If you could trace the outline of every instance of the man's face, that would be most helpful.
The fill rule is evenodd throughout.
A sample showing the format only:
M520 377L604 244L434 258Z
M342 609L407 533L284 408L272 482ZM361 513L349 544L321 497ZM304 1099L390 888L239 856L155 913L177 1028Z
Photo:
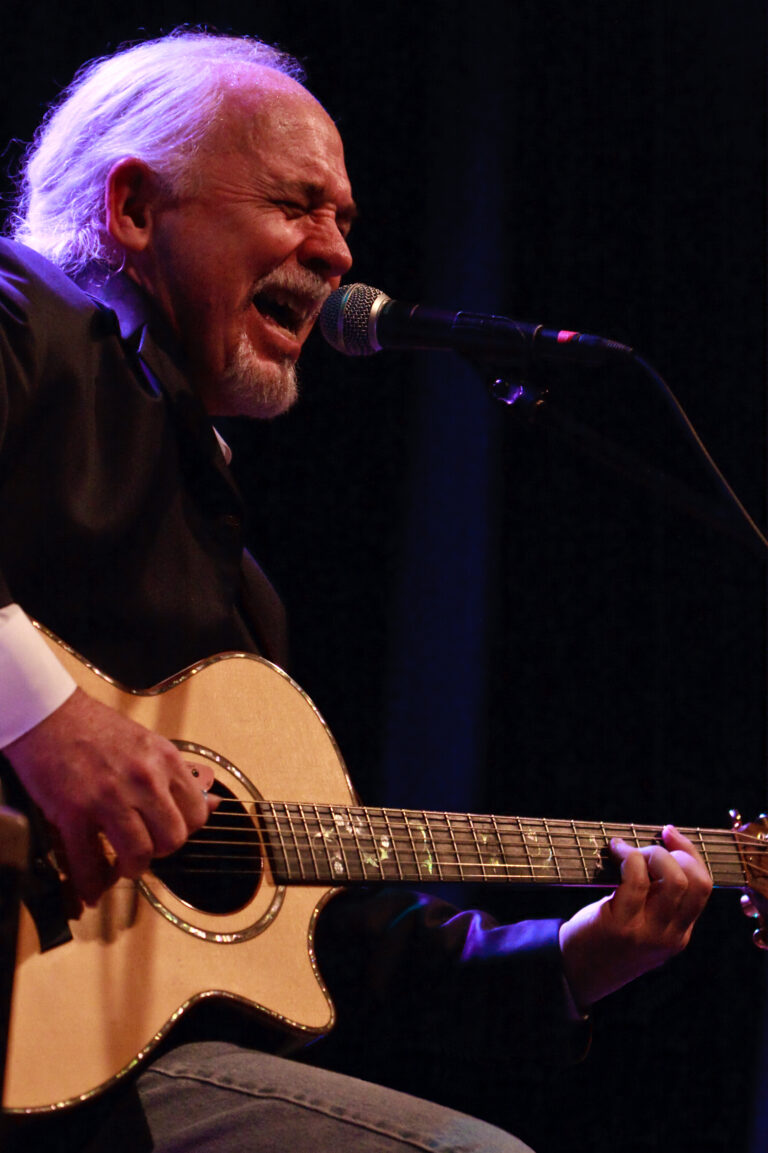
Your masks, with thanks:
M286 410L296 398L296 361L323 302L352 264L346 238L355 210L338 131L321 106L300 86L279 76L264 87L262 75L259 88L242 88L227 99L223 123L198 159L199 179L192 191L154 209L150 243L130 270L162 307L186 353L191 379L211 414L270 417Z

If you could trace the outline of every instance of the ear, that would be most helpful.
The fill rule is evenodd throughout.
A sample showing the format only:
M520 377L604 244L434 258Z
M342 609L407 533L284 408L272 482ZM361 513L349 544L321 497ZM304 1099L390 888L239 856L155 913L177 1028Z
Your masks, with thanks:
M147 164L138 159L130 157L116 162L109 172L106 183L106 227L109 234L124 251L137 253L143 251L150 241L153 221L153 208L156 201L157 182L154 174Z

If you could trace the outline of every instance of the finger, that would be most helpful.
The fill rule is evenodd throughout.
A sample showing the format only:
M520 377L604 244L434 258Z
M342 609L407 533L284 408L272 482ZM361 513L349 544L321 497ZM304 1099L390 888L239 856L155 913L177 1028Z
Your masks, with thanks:
M86 905L93 906L116 879L116 871L114 865L107 859L98 830L88 825L73 826L61 833L66 856L67 869L73 886L76 892Z
M686 943L695 921L703 909L711 891L712 881L702 860L685 837L669 826L665 830L665 839L671 844L684 844L685 848L669 850L661 846L654 846L643 849L652 881L647 904L646 915L660 932L677 934L682 944Z
M667 894L683 894L687 888L688 883L685 871L681 866L675 855L662 846L658 845L646 846L640 850L645 860L651 882L665 884Z
M207 820L208 810L201 789L195 784L189 767L181 758L175 747L168 742L163 741L153 748L153 756L134 762L128 773L128 786L125 798L129 812L134 813L122 824L124 828L135 827L134 816L138 817L143 823L150 842L150 857L166 856L180 848L193 830L198 828ZM146 844L137 845L137 860L145 860ZM127 875L138 875L134 872Z
M676 924L681 921L687 925L687 915L681 911L689 883L683 870L666 849L656 845L634 848L621 841L613 847L616 855L621 861L622 882L615 894L615 912L626 920L646 918L649 923L661 928L672 922Z
M650 886L650 880L646 863L640 851L619 838L611 840L611 849L621 866L621 883L613 895L611 902L612 910L616 916L627 921L641 914L645 906Z
M212 787L215 781L215 774L213 769L209 764L184 761L184 768L188 771L198 788L204 793L208 793Z
M148 869L152 859L157 853L153 837L141 813L131 808L116 811L108 814L102 825L103 832L114 852L116 860L116 866L120 875L133 879L137 878Z
M705 874L710 875L701 853L687 837L686 837L673 825L665 825L662 831L662 839L665 847L671 852L684 854L698 864Z
M664 842L676 862L686 875L688 883L685 902L685 912L693 919L701 912L711 893L713 886L712 878L708 867L701 854L690 841L673 826L666 826L662 831Z
M208 803L208 795L187 773L183 780L174 780L170 786L170 795L184 823L184 839L204 825L212 811Z
M651 882L647 907L647 915L660 930L670 929L685 932L701 908L697 889L691 887L691 879L686 868L681 865L677 853L670 853L664 846L649 846L642 850L646 860ZM680 854L693 866L692 858L684 854Z

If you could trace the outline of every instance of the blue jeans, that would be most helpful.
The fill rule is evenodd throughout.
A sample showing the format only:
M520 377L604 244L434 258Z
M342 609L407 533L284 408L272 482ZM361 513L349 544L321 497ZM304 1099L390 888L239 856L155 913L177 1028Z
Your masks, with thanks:
M187 1043L163 1056L138 1078L137 1084L146 1130L143 1137L117 1116L106 1123L96 1141L88 1143L83 1153L129 1149L136 1153L151 1149L153 1153L406 1153L531 1153L530 1148L502 1130L461 1113L363 1081L223 1042Z

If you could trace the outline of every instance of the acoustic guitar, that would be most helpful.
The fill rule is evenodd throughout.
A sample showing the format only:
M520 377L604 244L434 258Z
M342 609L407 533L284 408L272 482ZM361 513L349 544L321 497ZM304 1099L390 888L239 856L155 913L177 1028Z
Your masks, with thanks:
M313 935L318 914L336 887L351 883L457 881L612 887L617 883L608 844L617 835L636 847L660 842L659 827L360 807L333 737L306 694L281 670L259 657L233 652L214 657L145 692L127 691L41 629L78 684L92 696L173 741L222 801L206 826L178 852L157 862L138 881L118 880L92 909L68 915L66 865L53 848L41 851L31 871L32 884L21 908L3 1108L13 1112L48 1112L76 1104L109 1087L135 1069L194 1004L215 996L233 1002L298 1035L318 1035L332 1028L335 1012L314 958ZM731 830L682 829L700 851L717 886L766 893L765 818L747 825L736 815ZM86 1028L89 1043L77 1046L77 1060L65 1057ZM54 883L39 882L48 870Z

